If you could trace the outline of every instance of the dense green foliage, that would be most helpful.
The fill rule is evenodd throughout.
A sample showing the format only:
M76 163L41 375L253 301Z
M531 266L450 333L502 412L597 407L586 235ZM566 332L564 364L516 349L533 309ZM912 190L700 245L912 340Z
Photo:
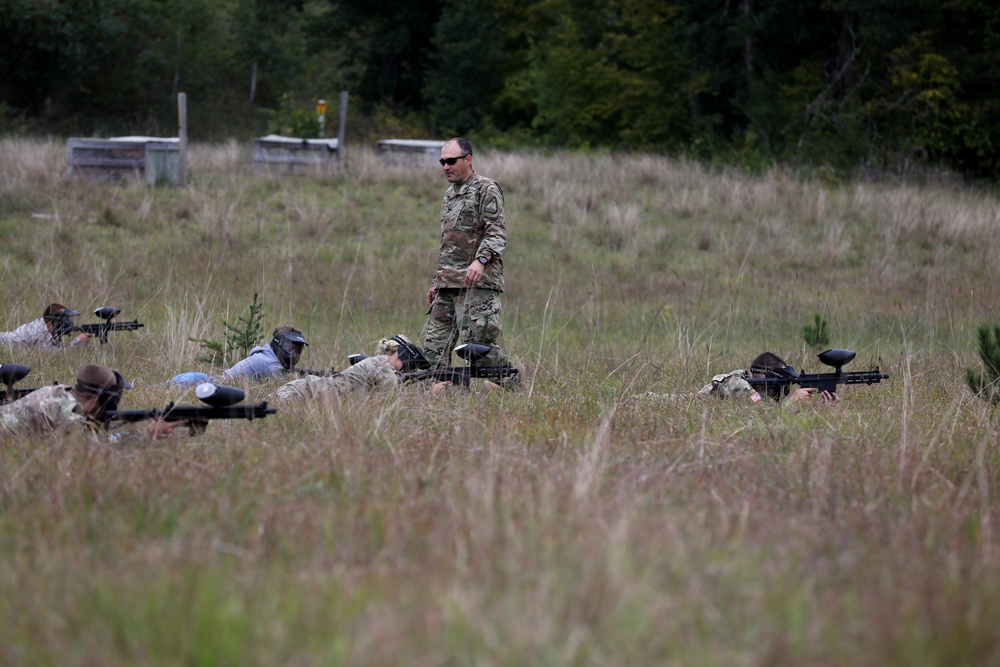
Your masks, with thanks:
M951 168L971 176L993 177L1000 165L1000 8L984 0L894 2L890 0L777 0L773 2L682 0L393 0L377 3L336 0L67 0L62 2L0 0L0 119L7 128L55 131L168 132L177 124L173 101L178 90L189 94L192 138L244 136L273 127L276 109L310 111L317 98L335 99L339 90L349 90L358 109L350 128L356 137L375 130L419 134L471 133L492 143L594 148L621 147L659 150L763 168L776 162L831 167L907 168L920 163Z

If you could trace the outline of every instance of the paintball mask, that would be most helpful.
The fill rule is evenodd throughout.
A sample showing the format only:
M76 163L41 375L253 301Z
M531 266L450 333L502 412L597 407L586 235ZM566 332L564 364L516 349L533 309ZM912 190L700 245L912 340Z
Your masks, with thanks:
M294 331L284 331L274 335L270 343L270 347L286 371L294 368L300 359L304 345L308 345L301 333Z
M117 410L121 398L124 390L131 389L131 385L122 375L118 370L113 371L116 381L115 385L105 386L89 383L79 378L77 380L74 388L79 392L96 396L103 411L112 410Z
M403 365L402 372L412 372L412 371L429 369L431 365L421 349L412 343L397 335L390 339L398 343L398 347L396 351Z
M74 331L75 326L72 318L80 314L79 312L69 308L53 313L46 312L43 317L46 323L50 323L52 327L50 330L53 339L57 340L63 336L67 335Z
M774 378L781 379L794 377L798 376L797 370L789 366L780 366L768 368L751 366L749 371L753 377ZM790 394L790 383L789 384L775 385L766 387L766 394L772 399L779 402Z

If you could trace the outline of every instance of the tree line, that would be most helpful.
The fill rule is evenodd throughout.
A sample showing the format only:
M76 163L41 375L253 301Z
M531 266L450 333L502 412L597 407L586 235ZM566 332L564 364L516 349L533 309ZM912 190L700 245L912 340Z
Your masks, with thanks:
M176 92L188 93L192 138L242 137L269 127L310 133L315 101L349 90L354 128L378 127L403 133L466 134L500 145L657 151L739 163L751 168L782 164L842 167L930 164L980 178L995 178L1000 164L1000 4L985 0L499 0L7 0L0 0L0 122L9 131L156 133L176 129Z

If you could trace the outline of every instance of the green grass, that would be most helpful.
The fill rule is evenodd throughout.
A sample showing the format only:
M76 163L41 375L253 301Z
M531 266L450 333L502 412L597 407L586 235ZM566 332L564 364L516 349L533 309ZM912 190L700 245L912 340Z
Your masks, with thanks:
M1000 293L994 247L998 203L992 194L952 187L857 183L825 185L778 173L752 178L648 156L477 155L477 169L506 188L509 234L504 346L519 361L526 379L519 393L454 393L435 399L419 390L285 407L264 421L213 423L203 437L107 444L75 434L0 442L0 663L15 665L165 664L561 665L987 665L1000 659L998 505L997 415L964 386L965 367L977 364L975 328L996 319ZM260 293L266 331L285 321L303 327L309 341L304 367L343 366L349 352L372 352L379 337L399 332L420 338L439 234L436 218L444 181L439 172L380 168L371 153L352 153L350 171L327 179L251 177L248 152L232 145L193 147L192 184L183 188L69 181L56 141L0 141L0 287L6 295L2 329L33 319L54 299L83 311L113 304L147 328L68 352L4 351L4 359L33 366L24 386L69 380L83 362L107 363L133 380L123 409L194 401L193 392L159 385L177 371L198 369L196 337L216 337ZM845 388L841 406L794 409L692 398L713 374L744 366L764 348L811 372L823 370L801 333L817 314L828 320L832 345L857 350L853 371L878 363L892 378L878 386ZM266 400L279 382L248 387L250 400Z

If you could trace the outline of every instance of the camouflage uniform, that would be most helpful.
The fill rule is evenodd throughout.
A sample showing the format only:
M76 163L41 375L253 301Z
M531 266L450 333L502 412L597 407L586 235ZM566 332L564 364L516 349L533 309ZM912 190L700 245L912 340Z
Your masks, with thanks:
M357 363L330 377L308 376L294 380L283 385L277 391L277 399L281 402L298 399L312 399L331 394L338 395L355 392L385 390L393 390L401 384L401 377L390 364L386 355L365 358Z
M744 370L738 369L727 373L714 376L710 383L696 393L700 396L715 396L720 398L737 397L749 397L756 402L760 400L761 396L746 380L750 375Z
M39 389L14 402L0 407L0 432L9 435L19 436L68 429L84 425L88 423L79 403L70 391L70 387L62 385L50 385Z
M46 326L44 318L39 318L31 322L20 326L9 332L0 332L0 344L11 346L18 345L27 345L37 347L57 347L58 343L51 334Z
M439 257L432 287L437 293L430 310L424 334L424 352L431 363L450 363L451 352L458 343L477 343L495 346L483 363L490 365L510 365L510 360L496 344L501 332L499 293L504 291L503 256L506 244L503 191L499 184L474 172L464 184L452 184L445 193L441 206L441 237ZM466 270L479 256L487 259L480 282L473 288L465 288L464 281Z

